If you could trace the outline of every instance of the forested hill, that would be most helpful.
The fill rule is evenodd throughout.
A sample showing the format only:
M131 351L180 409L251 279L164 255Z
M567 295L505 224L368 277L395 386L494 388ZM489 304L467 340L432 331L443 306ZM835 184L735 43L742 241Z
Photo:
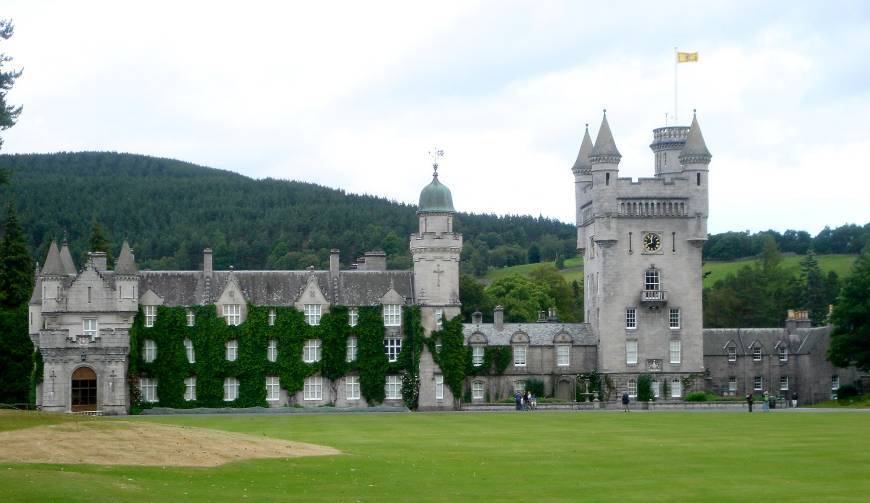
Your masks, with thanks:
M232 172L208 168L174 160L137 155L100 152L0 155L0 168L11 171L10 185L0 188L3 202L13 200L32 248L41 261L51 239L66 234L79 268L94 221L104 228L116 254L124 237L129 237L141 268L168 269L200 268L202 248L211 247L215 255L215 267L243 269L325 267L329 248L339 248L345 265L369 249L385 249L395 267L409 267L407 236L417 229L416 207L377 197L353 194L309 183L270 179L256 180ZM456 219L456 230L463 233L468 243L478 242L490 252L525 262L528 249L535 243L555 253L573 254L575 235L573 226L554 220L524 216L497 216L460 213Z

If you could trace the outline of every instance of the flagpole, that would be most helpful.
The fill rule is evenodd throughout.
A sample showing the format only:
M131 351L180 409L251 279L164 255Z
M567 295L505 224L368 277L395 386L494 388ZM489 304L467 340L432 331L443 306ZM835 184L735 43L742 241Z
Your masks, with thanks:
M676 46L674 48L674 102L674 123L677 124L678 120L678 115L677 111L678 107L677 94L677 79L678 57L678 50Z

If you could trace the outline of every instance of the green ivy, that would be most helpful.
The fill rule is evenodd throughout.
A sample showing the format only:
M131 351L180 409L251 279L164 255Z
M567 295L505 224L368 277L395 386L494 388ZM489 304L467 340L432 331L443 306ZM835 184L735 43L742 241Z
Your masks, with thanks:
M359 324L355 327L348 327L348 312L346 307L336 306L322 316L319 326L311 326L306 323L303 313L292 307L248 306L247 320L239 326L228 326L213 306L173 307L159 306L154 327L144 328L144 316L141 311L137 314L130 332L130 387L132 412L144 407L162 406L178 408L266 406L265 377L278 376L281 387L291 396L303 389L305 378L318 373L335 385L338 379L350 372L359 371L362 396L371 404L383 401L387 362L383 347L384 328L379 306L359 308ZM142 403L139 397L138 382L139 376L157 378L158 403ZM321 343L321 361L309 364L302 362L303 345L307 339L319 339ZM239 397L233 402L224 402L223 382L227 376L239 379ZM354 362L346 363L346 342L349 335L358 336L358 359ZM196 376L196 400L184 401L184 378ZM145 339L153 340L158 348L154 362L144 362L142 358ZM237 360L226 361L226 343L232 340L238 341ZM279 355L274 363L267 360L267 348L270 340L276 340ZM196 362L188 363L184 345L185 338L192 340ZM187 327L186 310L191 309L196 317L194 327ZM275 324L270 327L268 320L270 309L276 312Z
M637 382L637 401L650 401L655 399L652 388L652 379L651 375L647 374L643 374L638 377Z
M486 346L484 350L484 358L481 366L474 366L472 359L472 347L467 345L466 364L466 376L473 376L496 375L502 375L511 361L512 355L512 348L509 346Z
M43 383L44 375L44 361L41 352L38 348L35 348L32 354L32 360L31 383L28 395L28 402L30 405L35 407L36 403L36 390L39 384Z
M436 364L441 368L444 380L454 397L462 397L463 385L466 376L467 360L469 356L468 349L464 343L463 326L461 316L456 316L452 319L444 322L441 330L434 331L426 341L428 347ZM435 350L439 342L441 346L440 351Z

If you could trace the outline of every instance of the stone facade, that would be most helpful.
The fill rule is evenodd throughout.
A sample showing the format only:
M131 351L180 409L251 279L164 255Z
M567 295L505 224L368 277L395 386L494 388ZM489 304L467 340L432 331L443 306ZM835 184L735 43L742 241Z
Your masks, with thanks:
M654 129L655 176L635 181L617 176L620 156L605 115L594 146L587 130L574 166L578 248L585 261L585 323L560 323L554 312L533 324L505 324L499 307L491 324L483 324L479 316L463 326L466 342L478 357L490 346L511 347L511 360L503 374L468 377L465 388L473 403L504 399L533 380L542 381L545 394L571 401L586 391L576 376L598 370L605 378L610 398L635 389L638 375L651 373L663 398L681 398L692 389L706 388L721 394L744 395L758 384L776 394L797 392L804 403L830 398L832 382L846 384L859 378L854 369L835 369L824 359L831 327L811 328L797 315L785 329L702 329L701 260L708 215L708 152L696 118L690 126ZM419 306L425 336L459 314L459 263L463 240L452 225L455 213L450 190L439 182L436 164L432 182L422 190L418 207L419 229L408 240L414 268L409 271L387 271L384 252L367 252L350 270L340 270L338 249L331 252L328 270L260 271L213 270L212 250L203 250L203 268L195 271L138 271L132 250L125 241L113 271L107 268L105 253L91 253L83 270L77 270L67 246L52 243L29 304L29 334L44 359L43 381L37 390L37 404L46 411L100 411L105 414L125 414L129 409L129 329L141 307L147 322L158 306L211 306L231 324L245 323L248 306L292 306L304 312L327 313L331 306ZM420 356L420 409L451 409L463 397L453 397L427 347ZM291 396L283 388L269 406L310 405L363 406L363 399L347 399L348 375L334 383L322 378L320 400L306 400L302 391ZM401 326L385 326L385 339L402 338Z

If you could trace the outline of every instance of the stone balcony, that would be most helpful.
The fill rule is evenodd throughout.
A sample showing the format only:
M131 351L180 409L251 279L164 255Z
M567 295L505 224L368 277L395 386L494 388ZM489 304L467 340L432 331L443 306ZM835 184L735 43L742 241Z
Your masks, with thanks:
M641 290L641 304L648 307L653 308L661 307L667 303L667 291L663 290Z

